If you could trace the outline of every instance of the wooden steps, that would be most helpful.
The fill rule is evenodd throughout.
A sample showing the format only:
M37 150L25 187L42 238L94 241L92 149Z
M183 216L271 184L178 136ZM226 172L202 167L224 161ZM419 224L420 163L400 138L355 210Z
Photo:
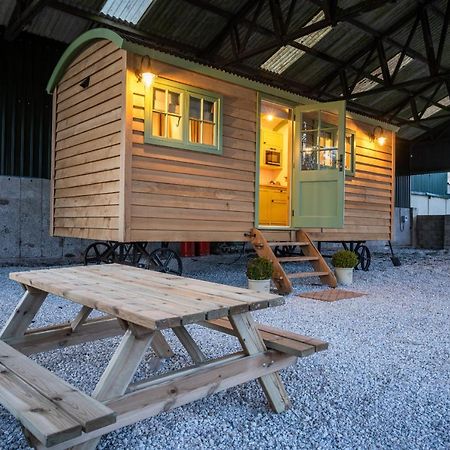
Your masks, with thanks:
M316 272L313 271L309 272L288 273L289 278L307 278L316 276L320 276L319 277L328 275L328 272Z
M315 261L319 260L319 257L315 256L293 256L291 257L278 257L278 260L281 262L300 262Z
M270 247L274 247L281 246L281 247L286 246L308 246L309 244L308 242L304 241L294 242L288 241L285 241L281 242L268 242L268 244Z
M272 278L275 285L280 293L285 294L292 292L292 286L291 279L303 279L313 277L319 277L322 283L334 288L337 284L335 276L326 262L307 234L302 230L296 230L296 241L268 242L260 231L254 228L251 232L251 242L258 256L266 258L272 261L274 269L274 273ZM301 263L303 262L309 263L314 270L312 271L301 271L293 273L286 273L281 263ZM301 247L302 255L288 256L277 257L274 252L274 247L297 247Z

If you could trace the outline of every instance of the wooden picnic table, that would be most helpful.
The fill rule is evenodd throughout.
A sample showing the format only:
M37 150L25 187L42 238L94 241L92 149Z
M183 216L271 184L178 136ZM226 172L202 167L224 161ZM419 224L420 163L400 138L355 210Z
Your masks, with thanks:
M251 311L283 304L283 298L279 296L115 264L29 271L9 274L26 289L24 294L0 335L0 402L22 422L25 436L33 447L61 449L94 449L103 434L254 379L258 379L273 410L280 413L289 407L289 399L277 371L295 363L297 358L328 348L326 342L255 323ZM88 396L29 359L26 355L110 337L122 334L122 338L92 395ZM160 359L174 354L162 332L171 328L194 362L191 366L132 384L132 378L150 345ZM207 358L186 328L187 324L198 324L238 337L244 351L212 359ZM29 327L49 293L79 304L81 308L77 316L67 323L34 329ZM93 309L105 314L101 317L88 319Z

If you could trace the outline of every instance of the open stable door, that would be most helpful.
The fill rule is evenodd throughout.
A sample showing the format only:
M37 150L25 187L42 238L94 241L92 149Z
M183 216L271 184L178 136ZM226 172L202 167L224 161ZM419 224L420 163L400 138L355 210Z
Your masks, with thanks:
M297 228L309 227L314 228L343 228L344 216L344 194L345 172L344 164L345 150L345 101L298 106L295 110L295 142L293 154L293 212L292 225Z

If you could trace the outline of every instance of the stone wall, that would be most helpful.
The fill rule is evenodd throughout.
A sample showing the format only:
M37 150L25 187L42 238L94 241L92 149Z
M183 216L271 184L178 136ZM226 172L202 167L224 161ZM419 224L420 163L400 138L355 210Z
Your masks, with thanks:
M79 239L57 238L49 237L49 222L50 202L49 197L50 187L47 179L10 177L0 176L0 264L32 264L81 261L82 254L89 241Z
M416 232L417 246L422 248L437 249L450 248L450 215L418 215L416 223Z

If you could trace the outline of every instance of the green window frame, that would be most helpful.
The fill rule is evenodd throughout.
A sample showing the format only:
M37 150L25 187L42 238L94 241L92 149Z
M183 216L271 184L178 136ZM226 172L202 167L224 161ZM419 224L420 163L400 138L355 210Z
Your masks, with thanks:
M151 144L178 148L214 154L222 154L222 116L223 96L201 89L166 80L159 81L146 91L144 134L144 141ZM164 102L160 101L164 92ZM179 103L171 100L179 98Z
M354 131L347 129L345 136L345 153L344 158L345 164L345 176L355 176L355 156L356 138L356 134Z

